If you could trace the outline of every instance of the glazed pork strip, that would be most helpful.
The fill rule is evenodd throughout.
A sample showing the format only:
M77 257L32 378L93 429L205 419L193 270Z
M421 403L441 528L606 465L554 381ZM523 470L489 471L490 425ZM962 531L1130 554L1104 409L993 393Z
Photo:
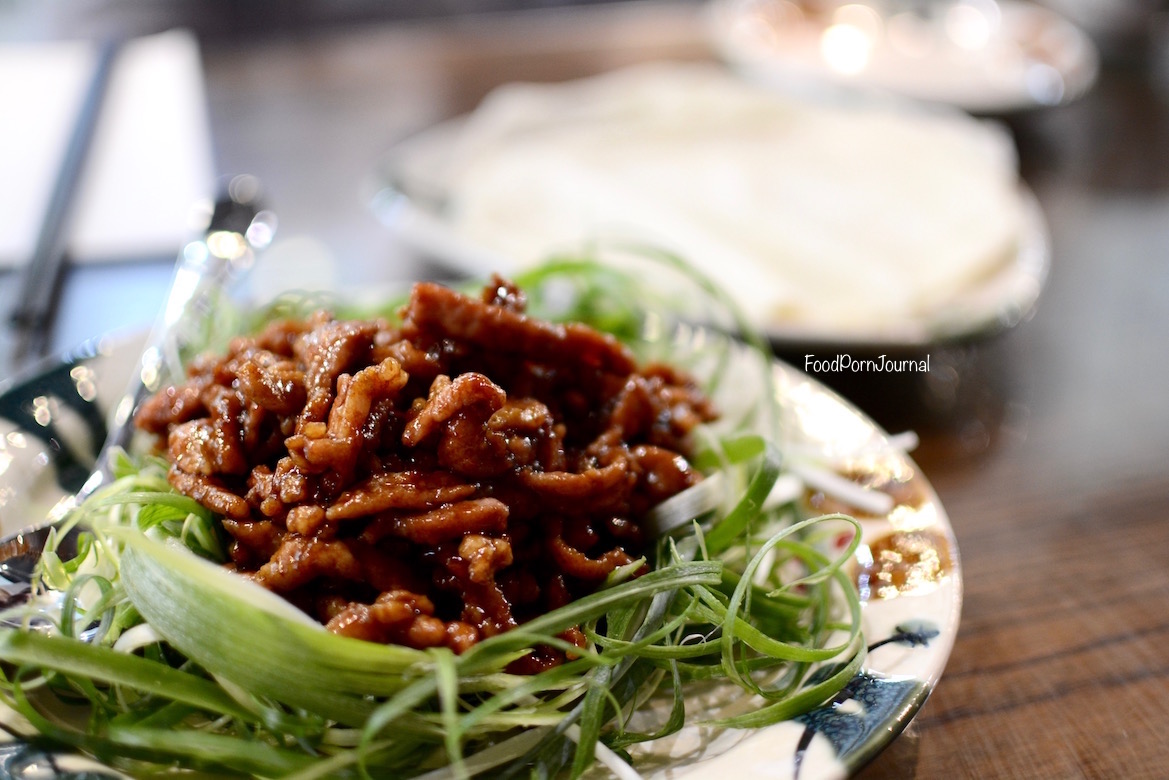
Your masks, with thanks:
M612 337L580 324L554 324L528 316L523 291L497 276L476 298L433 284L416 284L397 327L383 319L341 320L322 310L302 320L275 321L257 335L233 340L226 355L199 357L186 381L161 390L138 410L137 425L157 437L170 462L170 484L218 514L229 539L230 567L302 607L337 634L419 648L444 646L458 652L594 590L612 570L638 560L646 550L640 520L651 507L702 479L687 461L689 435L695 426L715 418L714 408L690 379L664 365L638 367L630 351ZM516 672L535 672L564 661L562 651L540 648L513 665ZM564 633L569 642L584 642L576 629Z

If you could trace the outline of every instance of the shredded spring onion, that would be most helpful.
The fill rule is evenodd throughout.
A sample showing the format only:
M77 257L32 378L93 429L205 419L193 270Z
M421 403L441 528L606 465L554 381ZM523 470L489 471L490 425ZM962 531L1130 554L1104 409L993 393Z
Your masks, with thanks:
M675 535L663 536L650 560L652 571L636 578L616 576L609 586L455 655L444 649L422 651L334 636L277 596L221 567L226 552L217 517L168 486L165 462L147 457L121 459L118 480L92 497L69 519L86 527L78 558L63 561L50 548L41 563L39 588L53 597L52 629L10 630L0 630L0 659L6 663L0 696L51 743L85 752L131 775L178 769L221 776L310 778L465 778L490 771L492 777L578 777L598 763L620 778L639 777L630 761L640 744L664 738L701 719L710 727L758 728L788 719L831 698L856 673L864 657L859 598L846 570L861 536L858 523L845 516L801 518L787 483L777 501L776 481L789 480L774 435L774 392L766 388L724 430L708 432L695 462L712 477L658 509L654 519ZM722 294L674 260L658 256L707 301L707 311L678 316L675 297L654 308L654 295L628 275L576 258L565 258L518 278L538 309L612 332L638 349L663 349L662 339L645 337L667 321L749 334ZM717 681L752 695L753 707L708 714L687 705L690 686ZM562 665L526 677L507 673L508 664L540 645L568 648L575 654ZM712 388L723 380L726 341L714 340L691 355ZM569 647L556 635L579 624L589 641L586 648ZM771 355L757 335L745 340L760 362L769 367ZM843 533L852 537L842 548L825 543ZM558 298L540 293L559 284Z

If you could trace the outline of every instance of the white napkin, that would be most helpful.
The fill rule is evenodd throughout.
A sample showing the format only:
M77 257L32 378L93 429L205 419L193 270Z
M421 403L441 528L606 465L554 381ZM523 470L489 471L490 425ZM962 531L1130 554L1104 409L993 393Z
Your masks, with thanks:
M127 42L118 55L76 197L70 231L70 258L76 262L124 261L174 255L190 235L195 208L214 196L214 171L200 56L196 39L185 31L172 31ZM48 199L97 59L97 46L86 41L10 45L0 46L0 268L22 265L31 255Z

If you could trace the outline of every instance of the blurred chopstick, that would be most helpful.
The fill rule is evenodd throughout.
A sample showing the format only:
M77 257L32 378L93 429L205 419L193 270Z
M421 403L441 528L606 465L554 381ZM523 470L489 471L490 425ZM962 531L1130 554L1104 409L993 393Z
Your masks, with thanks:
M44 355L47 350L58 306L63 276L67 266L66 257L74 201L98 122L119 45L115 41L107 41L100 45L95 66L86 90L47 205L33 253L22 274L20 294L10 318L16 333L13 361L16 366L21 366Z

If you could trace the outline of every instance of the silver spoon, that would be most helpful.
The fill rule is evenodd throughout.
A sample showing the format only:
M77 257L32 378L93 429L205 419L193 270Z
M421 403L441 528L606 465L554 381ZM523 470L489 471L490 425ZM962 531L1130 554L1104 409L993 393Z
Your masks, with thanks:
M58 504L49 519L0 539L0 609L25 603L36 566L52 531L63 523L71 511L93 493L113 480L113 453L128 447L134 431L133 412L140 402L155 391L178 368L177 357L190 344L193 331L210 313L219 293L228 288L233 279L252 264L256 253L270 242L276 226L273 213L258 208L258 182L251 176L237 176L230 181L225 192L217 201L202 236L184 246L176 260L174 276L166 300L126 392L116 406L108 435L97 457L94 470L77 493ZM58 539L58 552L66 559L76 555L76 526Z

